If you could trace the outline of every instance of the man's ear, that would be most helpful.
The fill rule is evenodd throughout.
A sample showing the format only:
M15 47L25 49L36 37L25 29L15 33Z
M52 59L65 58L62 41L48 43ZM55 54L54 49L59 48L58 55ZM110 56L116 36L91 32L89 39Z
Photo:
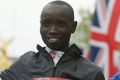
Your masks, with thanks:
M72 33L74 33L76 29L77 25L77 21L74 21L72 28Z

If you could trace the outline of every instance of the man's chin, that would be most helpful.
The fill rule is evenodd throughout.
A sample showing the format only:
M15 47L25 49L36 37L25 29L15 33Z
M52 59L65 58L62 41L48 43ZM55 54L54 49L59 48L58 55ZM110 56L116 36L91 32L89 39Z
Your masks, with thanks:
M53 50L60 50L61 48L55 46L51 46L49 47Z
M58 44L51 44L47 46L49 47L49 48L53 50L61 50L63 48ZM59 45L59 46L58 47L58 45Z

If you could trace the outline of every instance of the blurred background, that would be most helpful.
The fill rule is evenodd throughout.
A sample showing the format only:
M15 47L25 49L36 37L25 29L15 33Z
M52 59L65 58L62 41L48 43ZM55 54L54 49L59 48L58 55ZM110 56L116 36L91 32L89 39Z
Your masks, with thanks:
M120 0L62 0L67 2L72 5L73 8L75 13L75 18L78 22L77 29L75 33L76 34L73 34L70 43L75 43L83 50L84 54L83 56L92 61L103 69L104 74L106 78L106 80L109 80L109 77L112 77L120 68L120 17ZM7 68L12 64L22 55L27 52L32 50L36 51L36 45L39 44L42 46L46 46L45 45L42 40L39 32L40 26L40 15L42 8L49 2L54 0L0 0L0 69L1 71Z

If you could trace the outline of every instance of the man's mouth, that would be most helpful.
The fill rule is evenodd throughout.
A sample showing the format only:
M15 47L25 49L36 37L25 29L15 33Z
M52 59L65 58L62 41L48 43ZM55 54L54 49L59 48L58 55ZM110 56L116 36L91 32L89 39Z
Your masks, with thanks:
M57 38L50 38L47 40L51 43L59 42L57 41L60 39Z

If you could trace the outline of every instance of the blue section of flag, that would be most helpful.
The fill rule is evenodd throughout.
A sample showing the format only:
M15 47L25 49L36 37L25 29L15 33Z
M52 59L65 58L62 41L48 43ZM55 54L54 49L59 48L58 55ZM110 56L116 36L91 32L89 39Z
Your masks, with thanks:
M94 27L98 27L99 29L100 26L98 16L96 11L95 9L95 13L93 19L93 23Z
M106 8L108 6L109 0L105 0L106 4Z
M91 48L90 53L92 53L90 56L90 60L94 62L98 53L99 53L100 48L95 46L92 46L91 44Z
M113 76L110 80L120 80L120 72L119 72Z

